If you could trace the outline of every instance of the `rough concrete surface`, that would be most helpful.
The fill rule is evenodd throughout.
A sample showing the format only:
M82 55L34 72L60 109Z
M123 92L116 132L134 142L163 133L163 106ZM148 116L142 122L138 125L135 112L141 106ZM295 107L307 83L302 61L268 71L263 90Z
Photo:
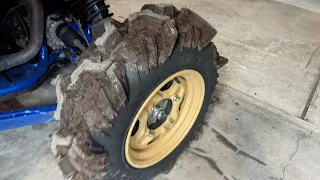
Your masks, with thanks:
M57 128L56 123L49 123L47 124L41 124L17 129L5 131L0 132L0 179L3 180L58 180L62 179L62 174L59 169L51 152L50 147L50 142L49 137Z
M282 178L290 180L313 179L320 179L320 174L319 169L320 165L319 142L320 134L314 133L317 127L301 124L295 125L287 121L284 113L276 114L270 111L256 106L247 101L246 95L228 95L218 87L216 95L220 100L210 108L206 118L207 126L205 126L203 136L197 141L192 143L190 148L182 155L171 172L166 175L160 175L155 179L162 180L199 179L203 180L222 179L226 178L230 180L243 180L247 179L258 180L280 179ZM229 89L228 92L234 91Z
M220 78L215 96L219 99L210 109L206 118L207 124L204 128L204 133L198 141L193 142L186 152L182 154L171 172L159 175L156 180L178 180L182 179L207 180L228 180L278 180L282 179L291 180L315 180L320 179L320 132L318 128L320 124L320 85L316 89L320 59L320 14L312 12L279 2L263 0L192 0L164 0L160 1L152 0L109 0L114 17L119 20L123 20L130 13L137 12L145 3L172 3L179 8L186 6L196 12L216 28L218 33L214 40L221 55L229 58L229 63L223 68L219 70ZM43 127L27 127L15 130L0 132L0 180L37 180L52 179L59 180L63 179L50 152L47 137L55 128L54 123ZM318 0L300 1L282 0L291 3L308 3L317 8ZM300 119L303 113L307 109L304 120ZM314 95L310 96L314 89Z

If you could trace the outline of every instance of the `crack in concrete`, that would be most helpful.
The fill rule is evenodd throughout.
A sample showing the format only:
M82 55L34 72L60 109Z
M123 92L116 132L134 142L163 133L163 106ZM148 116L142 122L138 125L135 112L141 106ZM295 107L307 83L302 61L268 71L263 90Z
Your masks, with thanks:
M288 166L291 165L291 162L294 156L295 156L299 149L299 142L304 139L311 137L313 133L317 128L314 128L310 133L302 137L301 137L298 139L296 144L297 144L296 148L294 152L290 157L288 164L283 168L283 173L282 178L279 179L281 180L285 180L285 171Z

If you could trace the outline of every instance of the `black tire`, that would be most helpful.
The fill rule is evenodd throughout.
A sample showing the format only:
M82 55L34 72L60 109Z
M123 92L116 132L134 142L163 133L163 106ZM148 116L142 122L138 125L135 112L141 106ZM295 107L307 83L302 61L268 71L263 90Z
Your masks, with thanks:
M210 25L197 15L188 9L182 9L178 11L173 5L145 5L142 11L133 15L122 25L116 27L108 21L101 22L93 27L95 36L99 37L96 41L97 48L91 49L84 53L76 70L69 76L57 78L57 85L58 107L54 117L59 120L60 128L53 138L52 149L65 176L70 179L82 180L89 179L131 179L136 180L149 179L164 171L168 170L182 151L188 146L203 123L203 119L211 100L211 95L217 82L217 75L215 63L220 57L211 41L216 32ZM151 92L162 82L171 75L185 69L193 69L200 73L205 80L205 97L199 114L195 123L189 133L173 152L160 162L148 168L142 169L137 169L130 166L125 158L124 151L125 140L134 117L141 105Z

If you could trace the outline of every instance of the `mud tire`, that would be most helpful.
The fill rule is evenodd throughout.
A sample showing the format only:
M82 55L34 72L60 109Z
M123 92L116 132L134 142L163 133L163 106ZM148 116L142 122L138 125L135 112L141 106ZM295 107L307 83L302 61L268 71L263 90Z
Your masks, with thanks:
M122 179L135 180L150 179L159 173L167 171L178 157L194 138L197 131L201 125L209 104L211 95L217 81L216 63L219 59L219 54L211 41L217 31L200 17L188 9L182 9L178 11L173 5L145 5L140 12L130 15L129 19L122 24L114 24L108 20L104 20L93 26L96 47L88 49L80 58L76 69L70 76L59 76L56 81L56 85L58 101L58 107L54 117L59 121L59 129L53 138L51 148L66 179L75 180L104 179ZM127 163L123 150L126 136L134 116L141 104L157 85L171 75L183 69L194 69L202 75L206 82L205 98L199 115L194 126L186 137L172 153L156 165L145 169L135 169Z

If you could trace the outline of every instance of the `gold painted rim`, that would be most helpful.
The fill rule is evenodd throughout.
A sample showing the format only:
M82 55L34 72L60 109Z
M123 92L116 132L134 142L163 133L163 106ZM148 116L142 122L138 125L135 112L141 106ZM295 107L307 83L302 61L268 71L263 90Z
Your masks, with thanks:
M125 147L125 156L128 163L133 167L139 169L147 168L156 164L169 155L182 141L188 133L194 124L198 116L201 109L205 93L205 83L201 74L194 70L182 70L172 75L162 82L148 97L144 102L137 113L129 130L126 138ZM149 129L147 123L150 115L157 104L166 99L170 99L172 103L171 111L161 126L155 129ZM170 82L172 82L171 86L167 89L161 92L162 87L163 87ZM134 134L132 133L135 128Z

